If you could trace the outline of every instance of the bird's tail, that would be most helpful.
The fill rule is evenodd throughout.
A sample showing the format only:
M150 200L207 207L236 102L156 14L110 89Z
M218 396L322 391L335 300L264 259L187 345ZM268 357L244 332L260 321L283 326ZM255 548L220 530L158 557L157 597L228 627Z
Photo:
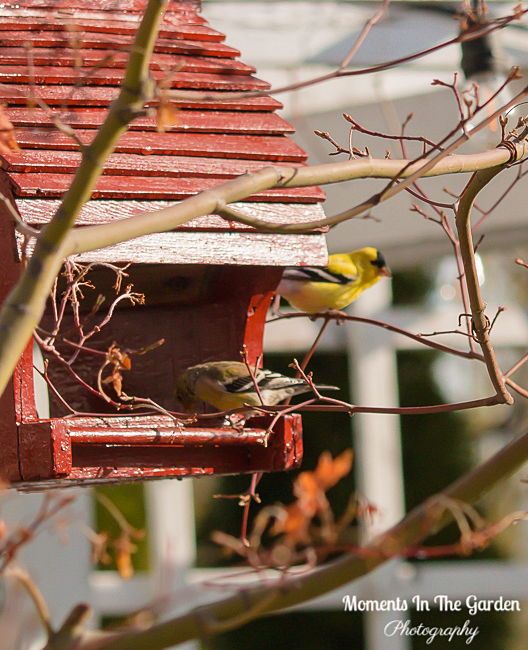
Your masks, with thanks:
M295 394L301 394L306 393L311 391L311 388L309 384L303 380L299 380L299 384L295 388ZM320 385L316 384L315 387L320 391L325 391L340 390L338 387L329 385Z

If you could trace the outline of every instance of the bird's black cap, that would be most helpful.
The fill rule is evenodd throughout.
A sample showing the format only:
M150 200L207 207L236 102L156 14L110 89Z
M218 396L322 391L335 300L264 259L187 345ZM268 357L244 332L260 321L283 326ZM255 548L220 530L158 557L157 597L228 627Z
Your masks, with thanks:
M387 266L386 260L380 251L379 252L378 250L376 259L371 261L371 264L381 269Z

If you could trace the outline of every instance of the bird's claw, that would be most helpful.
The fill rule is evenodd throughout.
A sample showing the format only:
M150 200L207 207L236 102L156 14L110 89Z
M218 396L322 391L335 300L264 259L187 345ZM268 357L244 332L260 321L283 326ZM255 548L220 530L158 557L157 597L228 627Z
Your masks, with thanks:
M232 428L239 432L243 431L247 419L247 415L240 413L231 413L233 414L226 415L224 421L225 426Z
M342 310L337 310L331 309L326 312L326 313L329 318L331 318L335 319L337 325L341 324L346 318L348 314Z

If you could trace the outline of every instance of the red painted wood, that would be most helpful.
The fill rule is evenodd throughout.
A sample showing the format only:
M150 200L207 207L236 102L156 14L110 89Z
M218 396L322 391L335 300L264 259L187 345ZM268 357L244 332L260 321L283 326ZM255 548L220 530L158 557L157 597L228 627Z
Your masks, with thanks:
M35 83L40 84L52 85L65 83L74 85L77 81L80 86L94 86L101 85L108 86L119 85L123 78L124 70L115 68L103 68L85 71L85 75L72 68L66 68L46 66L35 67L31 72L25 67L0 65L0 83L7 83L29 84L33 79ZM246 75L212 74L198 74L187 72L177 72L154 70L151 74L155 80L169 84L171 88L178 88L200 90L245 91L269 89L270 85L254 77Z
M0 479L4 484L20 480L18 446L16 422L13 395L15 388L12 380L10 380L4 392L0 397Z
M77 61L80 59L84 68L99 66L103 63L107 68L124 68L129 54L125 51L115 51L80 49L73 53L71 48L40 48L34 47L31 51L31 58L34 66L45 66L51 63L55 66L67 67L77 65ZM183 72L223 74L252 74L255 70L254 66L247 65L235 59L223 59L219 57L208 57L190 56L155 53L152 57L150 65L151 69L166 71L172 69ZM2 65L21 66L26 67L28 63L28 50L20 47L5 47L2 51L0 60Z
M243 136L233 135L221 136L213 134L173 133L149 133L127 132L119 140L114 151L118 153L137 153L145 155L153 154L216 157L255 160L265 160L277 162L305 162L306 153L290 139L282 136ZM77 150L79 145L68 136L53 129L17 129L17 140L21 148L57 150ZM85 144L90 143L96 133L92 130L77 129L75 134Z
M131 200L124 201L111 199L109 200L92 200L85 204L76 220L76 225L93 225L110 222L151 211L163 209L171 205L173 201ZM244 203L242 209L247 216L273 223L304 223L322 218L324 212L313 204L299 204L295 205L271 203ZM60 199L17 198L17 204L24 221L30 225L39 226L48 222L51 216L59 208ZM210 235L216 236L216 231L247 231L252 229L248 226L223 219L216 215L207 215L193 220L177 228L178 231L202 231ZM313 254L317 259L307 260L305 264L312 265L324 262L324 252L320 238L316 238L317 251L303 244L305 252ZM277 246L276 251L283 247L283 237L279 237L276 241ZM285 263L294 264L293 257L288 263L286 254ZM325 229L314 229L315 232L323 232ZM166 235L160 236L164 242Z
M102 199L106 198L121 199L180 200L196 194L201 191L214 187L218 184L218 179L212 178L179 178L177 183L173 184L169 183L166 177L108 176L102 176L98 181L95 189L92 194L92 199ZM65 174L51 174L11 173L11 177L16 186L15 195L25 197L60 197L69 187L73 179L73 175L69 176ZM315 203L324 199L324 194L319 187L297 188L289 188L285 187L258 192L244 201L261 201L287 203Z
M65 17L63 26L66 31L74 30L83 33L108 33L124 35L134 35L140 23L140 16L135 20L122 21L117 19L114 14L103 20L76 15ZM224 40L224 35L204 24L184 23L179 20L174 20L169 24L162 24L158 34L162 38L171 38L205 41L220 42ZM29 32L40 31L57 31L57 22L46 22L46 18L32 17L5 17L0 23L0 31L14 31L25 30Z
M4 481L15 481L20 479L18 455L17 429L16 425L20 414L22 385L20 380L24 377L18 371L10 381L5 390L0 396L0 479ZM0 201L0 257L2 261L0 268L0 304L4 301L20 274L20 267L17 263L15 255L16 248L12 217L3 201ZM0 170L0 192L13 204L11 185L5 172Z
M101 11L108 11L109 7L111 11L128 12L143 12L145 8L145 0L106 0L14 0L11 2L7 1L2 5L8 8L25 8L32 9L37 7L69 11L73 9L81 9ZM167 9L171 13L194 13L200 10L200 0L182 0L176 1L172 1Z
M73 30L82 33L107 33L123 35L134 35L140 22L140 17L135 21L118 21L111 17L104 20L95 20L74 15L64 19L64 31ZM174 21L169 25L162 25L159 31L159 38L195 40L199 41L222 42L225 38L223 34L203 24L191 24ZM31 39L33 32L42 31L50 31L57 32L57 21L49 22L42 18L8 18L0 20L0 31L29 31L28 38Z
M226 97L221 99L209 99L205 96L201 98L196 97L195 93L182 90L178 93L178 99L174 99L172 103L179 108L197 110L205 109L235 111L272 111L282 108L282 104L269 96L247 97L241 97L237 95L233 98L229 98L229 93L225 93ZM88 87L76 88L72 86L49 86L35 85L35 92L50 106L107 106L117 97L118 89L107 87ZM0 100L6 103L26 106L29 98L29 91L26 85L20 84L0 84ZM155 105L156 101L150 104Z
M299 415L281 417L270 437L267 447L257 442L263 439L265 430L264 425L266 421L262 420L262 427L250 441L242 439L237 443L236 433L216 430L216 436L231 437L230 443L205 444L196 441L197 435L190 427L177 434L184 444L166 444L162 446L148 442L132 445L114 443L106 445L97 444L98 432L84 431L85 444L77 444L74 432L71 433L72 453L72 478L125 477L132 475L146 477L153 475L181 475L244 473L259 471L279 471L299 466L302 455L301 419ZM103 439L107 436L117 441L123 434L118 431L105 431L100 434Z
M263 435L270 422L270 417L251 420L247 432L237 432L211 426L180 429L169 416L131 416L60 418L38 422L30 421L20 425L21 464L23 468L21 486L42 488L38 481L53 478L52 486L63 486L67 480L73 484L86 479L110 480L167 476L189 476L216 473L241 473L259 471L280 471L297 466L302 458L301 420L298 415L284 416L275 426L266 447L263 443ZM244 273L245 283L234 284L233 279L241 274L235 269L223 266L207 282L209 294L202 305L191 304L187 309L144 309L139 311L150 323L150 329L127 310L117 312L110 326L117 329L107 335L114 339L116 332L125 330L130 334L127 343L134 346L146 336L156 338L162 330L155 331L157 326L167 326L173 333L161 355L154 359L140 358L136 380L167 394L167 384L156 379L158 373L166 377L167 367L179 372L170 357L175 353L179 364L189 365L192 354L216 358L219 353L231 355L241 346L240 335L254 356L258 352L265 310L262 300L251 298L257 295L268 297L264 288L277 283L281 273L280 269L262 268L248 268ZM63 382L50 365L55 382L67 399L79 399L79 388ZM207 332L194 326L203 320L205 313L209 316ZM156 278L166 290L166 279L156 271L151 278ZM141 290L141 277L133 274L130 279ZM181 340L194 340L198 344L182 347ZM232 287L229 296L225 294L226 282ZM141 388L127 382L133 392ZM191 271L199 277L204 268ZM136 327L127 324L131 318ZM154 394L154 398L161 401L161 396Z
M19 449L22 480L34 480L66 476L72 471L72 457L70 439L65 426L61 420L54 420L28 423L24 423L19 426Z
M70 441L74 445L142 445L155 447L188 446L241 446L262 445L265 440L265 430L250 428L249 425L240 432L230 429L198 427L188 429L184 431L176 428L173 423L165 421L164 425L157 425L153 427L140 427L131 419L130 425L121 429L113 429L110 421L110 427L96 428L90 427L89 420L86 427L76 421L73 428L69 428Z
M76 18L84 17L90 20L104 21L107 19L118 22L137 24L141 17L142 13L136 12L117 11L109 10L108 6L104 11L75 9L72 4L68 3L68 10L58 9L55 4L51 11L42 7L38 7L31 3L31 8L23 7L18 3L9 8L7 4L2 4L2 16L11 19L44 19L49 23L56 22L65 24ZM168 10L164 13L162 21L163 26L183 24L187 25L198 24L207 24L206 19L196 13L196 9L189 8L185 9L174 5L175 10L171 10L170 4Z
M181 109L178 123L170 133L156 133L154 116L142 118L122 137L93 195L109 201L90 202L80 222L93 223L124 214L132 205L180 199L217 184L218 180L256 169L270 162L303 164L307 155L284 135L292 128L273 112L282 105L269 97L238 97L240 91L266 89L269 85L251 76L253 69L237 61L238 51L223 44L224 36L195 14L199 3L174 0L165 18L151 68L156 79L165 78L172 68L171 85L182 89L175 105ZM82 142L89 143L119 88L132 35L147 0L104 0L26 0L5 8L0 33L0 101L8 102L23 151L4 158L13 186L21 196L46 197L32 202L45 207L43 214L48 219L80 163L76 143L51 127L51 116L27 108L28 85L36 79L35 90L49 106L74 109L70 117ZM51 420L38 421L33 392L32 347L19 362L7 403L0 403L0 470L27 486L51 479L50 486L73 482L281 470L297 466L303 453L299 416L287 416L278 422L266 448L261 442L268 420L239 434L227 431L214 422L182 431L172 419L136 417L63 419L64 406L53 403ZM135 357L133 371L124 379L128 394L147 395L169 410L178 406L172 391L176 375L185 368L204 359L236 358L244 343L253 362L261 354L264 320L271 295L280 278L282 268L256 265L273 263L263 257L260 236L248 232L235 235L247 241L247 267L236 267L246 256L229 248L227 232L204 264L175 264L164 258L174 236L182 238L180 245L193 247L201 239L207 249L206 236L195 229L194 233L159 235L148 263L133 265L128 269L136 290L148 294L145 307L116 310L112 322L91 342L102 349L126 336L126 345L136 349L163 337L166 345L151 354ZM61 364L49 363L52 380L66 400L81 412L112 411L105 401L79 389ZM20 269L16 261L12 220L7 214L0 244L6 271L0 266L0 298L11 288ZM253 201L310 204L323 198L319 188L279 189L256 194ZM77 372L92 384L101 361L91 355L81 355ZM77 55L83 56L86 87L78 87L79 70L74 70ZM212 99L186 90L224 90L223 100ZM33 43L33 67L29 76L25 46ZM107 269L93 272L104 285L110 287ZM298 260L300 238L287 239ZM279 235L264 244L285 250ZM74 54L71 46L76 33L82 44ZM30 209L30 222L40 212ZM302 253L312 244L303 240ZM279 220L285 205L276 208ZM248 212L264 208L246 206Z
M243 115L230 111L199 111L179 110L176 116L176 123L170 128L170 132L186 132L255 135L282 135L294 132L293 127L276 113L247 113ZM79 128L98 128L108 113L107 109L87 108L48 112L37 108L11 107L7 110L11 122L16 126L29 126L50 127L54 126L54 119L58 118L65 124ZM147 116L135 119L130 125L129 130L134 131L156 131L156 118Z
M165 53L184 54L195 56L205 56L235 58L240 55L239 51L220 42L212 41L197 41L166 38L161 38L156 41L155 52ZM65 31L28 32L21 30L0 31L0 47L20 47L21 43L30 42L35 47L63 48L71 47L72 40L70 35ZM120 34L86 33L82 39L82 48L113 50L128 50L132 44L129 36Z
M104 175L145 176L162 176L166 178L178 178L185 177L204 178L211 177L219 179L231 178L244 173L257 171L270 163L267 161L237 160L214 158L127 154L112 154L105 165ZM70 174L75 172L81 159L81 152L31 150L27 149L20 153L6 154L0 157L4 162L3 166L7 171L15 173L29 173ZM299 167L300 163L288 163L289 166Z

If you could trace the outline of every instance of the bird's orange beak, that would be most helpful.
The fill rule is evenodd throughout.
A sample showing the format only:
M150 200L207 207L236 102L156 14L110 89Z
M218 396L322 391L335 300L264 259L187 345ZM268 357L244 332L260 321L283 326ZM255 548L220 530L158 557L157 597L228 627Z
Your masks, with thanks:
M391 271L387 266L383 266L383 267L379 269L379 274L386 277L392 277L392 275Z

